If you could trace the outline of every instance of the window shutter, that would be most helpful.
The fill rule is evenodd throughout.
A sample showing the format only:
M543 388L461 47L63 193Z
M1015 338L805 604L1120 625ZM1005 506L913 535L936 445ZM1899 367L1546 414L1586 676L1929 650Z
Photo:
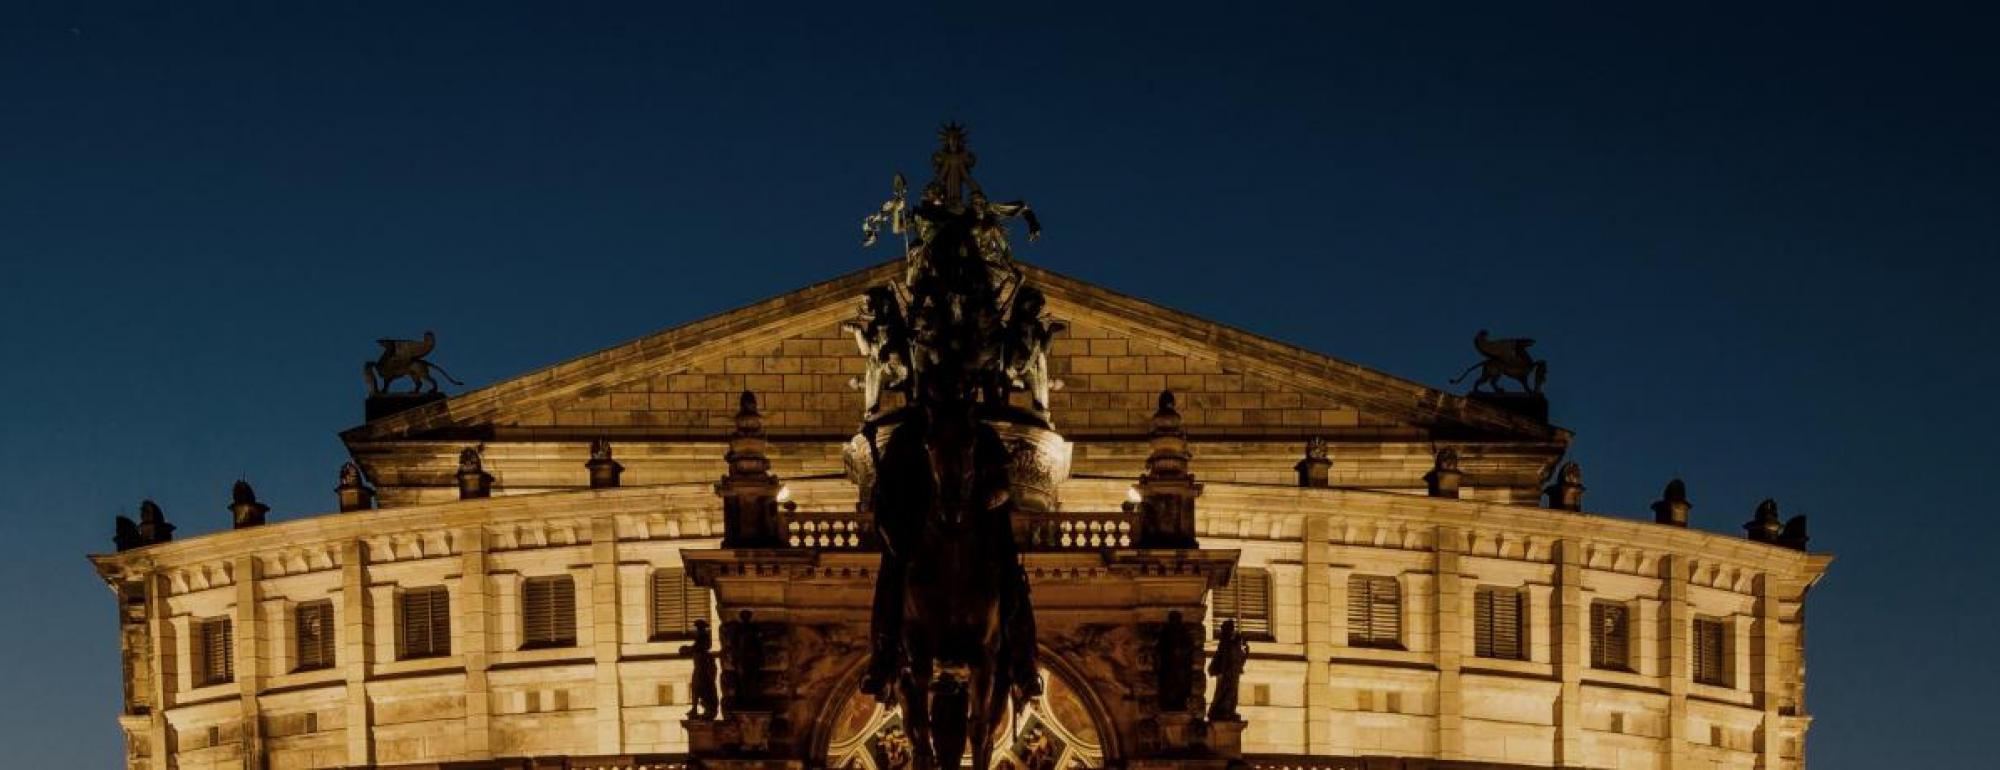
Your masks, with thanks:
M556 576L534 577L526 580L523 589L523 607L522 611L524 648L570 646L576 642L574 581L571 576Z
M1238 633L1248 636L1268 638L1272 636L1270 620L1270 573L1264 569L1239 566L1229 585L1214 592L1212 614L1218 627L1223 620L1235 620Z
M1400 648L1400 587L1396 578L1385 576L1353 575L1348 580L1348 645L1353 646Z
M1517 588L1479 587L1475 595L1475 655L1479 657L1516 660L1523 659L1522 631L1523 593Z
M335 664L335 639L331 600L320 600L299 604L295 610L296 662L295 670L310 670L328 668Z
M1591 644L1592 666L1600 669L1630 671L1629 642L1629 612L1626 604L1607 601L1596 601L1591 604Z
M400 596L401 622L399 626L402 636L401 658L414 658L448 656L450 652L449 602L447 589L439 586L410 589Z
M1709 685L1727 687L1732 686L1726 664L1727 625L1723 620L1712 618L1696 618L1693 623L1693 648L1694 678L1696 682Z
M197 668L197 686L205 686L233 682L233 634L230 618L222 617L202 620L198 622L196 638Z
M677 568L665 568L654 571L652 581L653 639L683 638L692 634L694 621L707 619L710 611L709 591L688 579L684 570Z

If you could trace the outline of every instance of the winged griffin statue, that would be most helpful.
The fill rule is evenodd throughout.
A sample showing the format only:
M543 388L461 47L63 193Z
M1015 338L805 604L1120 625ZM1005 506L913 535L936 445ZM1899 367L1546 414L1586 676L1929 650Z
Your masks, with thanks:
M1492 392L1502 392L1500 385L1501 377L1510 378L1520 383L1527 393L1540 393L1546 377L1546 362L1532 357L1527 351L1535 342L1527 338L1492 339L1486 329L1477 332L1473 341L1475 349L1483 356L1483 360L1472 365L1449 382L1456 385L1477 369L1480 373L1471 390L1476 393L1485 388Z
M377 339L383 351L376 361L364 363L364 373L371 397L385 394L397 379L408 378L411 384L411 393L438 392L440 386L431 375L432 370L454 385L463 385L441 367L424 358L436 347L435 333L426 330L421 340Z

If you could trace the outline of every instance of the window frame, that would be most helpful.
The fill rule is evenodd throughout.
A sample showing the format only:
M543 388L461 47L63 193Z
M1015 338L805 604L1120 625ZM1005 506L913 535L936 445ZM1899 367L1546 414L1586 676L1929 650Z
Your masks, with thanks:
M527 577L523 580L521 591L521 650L573 647L578 645L575 581L570 574ZM547 590L552 594L540 600L535 595L539 590ZM549 605L543 610L534 606L539 602L545 602Z
M399 592L397 596L396 630L397 640L396 659L400 661L450 657L452 653L450 606L450 593L448 587L439 585L410 588ZM424 637L428 643L420 650L413 648L412 621L413 601L420 598L424 605Z
M233 620L229 615L195 619L192 635L193 685L198 688L234 683L234 655ZM219 671L215 665L217 650L221 653L221 665ZM219 629L220 638L219 644L215 638Z
M1632 672L1631 653L1632 613L1630 603L1611 600L1597 599L1590 603L1589 617L1590 627L1590 667L1599 670ZM1609 622L1615 614L1615 624Z
M1403 621L1402 586L1397 576L1362 574L1349 574L1347 590L1347 646L1360 648L1401 650L1406 648L1401 640ZM1389 625L1387 633L1377 626L1386 618ZM1357 620L1363 627L1357 631ZM1377 590L1386 586L1387 592Z
M1474 591L1474 657L1495 660L1530 661L1531 648L1527 637L1528 609L1526 591L1520 586L1480 585ZM1512 635L1499 634L1501 597L1511 597ZM1502 654L1503 640L1511 645L1513 655Z
M319 671L334 668L338 663L337 629L333 605L330 598L297 603L293 609L293 672ZM314 634L320 637L315 648L309 648L307 639L309 622L319 627ZM313 654L309 657L308 649L313 649Z
M650 634L648 638L652 642L692 639L694 635L694 623L698 620L708 620L712 610L712 597L707 589L696 585L689 577L684 567L661 567L653 570L649 577L649 614ZM678 625L670 622L676 617L680 620Z
M1735 686L1731 655L1731 628L1727 618L1696 615L1690 622L1689 670L1692 681L1696 684L1731 689ZM1704 631L1710 631L1714 637L1713 641L1704 639ZM1713 655L1713 666L1705 665L1705 659Z
M1235 570L1229 584L1212 590L1211 616L1217 629L1224 620L1234 620L1236 631L1247 640L1268 642L1276 640L1272 623L1273 573L1268 568L1239 566ZM1244 612L1244 606L1256 606L1256 612L1248 614Z

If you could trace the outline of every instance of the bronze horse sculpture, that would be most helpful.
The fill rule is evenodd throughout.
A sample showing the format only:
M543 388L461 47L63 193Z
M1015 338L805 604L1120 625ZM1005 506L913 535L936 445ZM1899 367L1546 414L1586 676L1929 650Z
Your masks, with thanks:
M895 341L871 366L890 366L908 375L884 382L907 394L908 406L869 418L862 428L876 472L869 500L883 554L876 585L870 663L861 689L901 708L916 770L958 767L969 747L975 768L990 769L995 735L1012 699L1017 708L1040 694L1032 613L1011 520L1016 506L1009 484L1010 451L988 419L1012 419L1004 414L1006 363L1013 307L1021 276L997 240L994 205L1025 212L1026 204L989 204L982 195L961 198L965 187L977 191L960 127L946 126L941 150L933 159L937 174L914 213L904 281L891 287L899 302L877 301L868 323L888 327L860 339L865 351L876 341ZM900 191L883 209L901 217Z

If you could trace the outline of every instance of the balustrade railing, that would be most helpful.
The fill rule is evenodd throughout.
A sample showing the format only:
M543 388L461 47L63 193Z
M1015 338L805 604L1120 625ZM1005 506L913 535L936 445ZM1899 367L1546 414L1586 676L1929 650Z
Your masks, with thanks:
M788 543L791 547L823 550L870 550L874 548L872 516L858 512L795 511L782 514Z
M1135 513L1119 512L1037 513L1015 512L1014 523L1017 540L1026 551L1071 551L1131 548L1138 535L1139 516ZM872 514L852 511L792 511L781 514L787 546L830 551L864 551L877 549Z
M1131 547L1137 532L1138 518L1136 514L1117 512L1110 513L1088 512L1080 513L1016 514L1018 527L1024 528L1025 546L1028 550L1095 550Z

